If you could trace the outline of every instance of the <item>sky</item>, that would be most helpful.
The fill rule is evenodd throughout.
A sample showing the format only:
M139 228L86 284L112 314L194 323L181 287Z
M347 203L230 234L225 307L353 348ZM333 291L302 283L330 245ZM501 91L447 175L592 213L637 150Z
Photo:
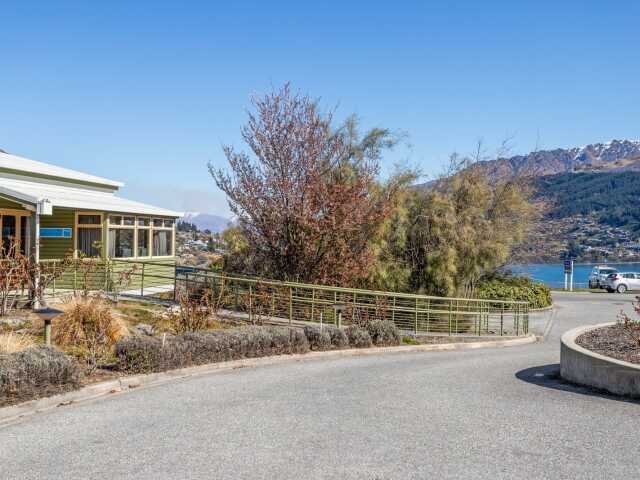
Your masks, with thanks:
M0 13L0 149L22 156L126 182L122 196L172 209L230 215L224 195L215 186L207 170L207 162L224 167L223 144L245 149L239 134L253 94L264 93L288 81L298 91L318 98L327 109L336 107L338 120L355 112L361 119L363 128L384 127L405 133L407 140L383 159L383 176L399 161L418 167L429 177L441 172L450 152L469 153L482 138L489 154L507 137L515 155L539 148L570 147L614 139L639 139L637 116L640 99L640 1L455 1L423 2L332 1L134 2L1 1Z

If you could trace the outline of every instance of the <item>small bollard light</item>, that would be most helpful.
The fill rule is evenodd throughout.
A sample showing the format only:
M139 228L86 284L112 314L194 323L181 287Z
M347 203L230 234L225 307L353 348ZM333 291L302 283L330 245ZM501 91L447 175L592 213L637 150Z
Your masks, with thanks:
M63 313L62 311L57 309L48 307L44 308L37 309L33 312L40 318L44 321L44 334L45 344L50 347L51 343L51 329L52 319Z

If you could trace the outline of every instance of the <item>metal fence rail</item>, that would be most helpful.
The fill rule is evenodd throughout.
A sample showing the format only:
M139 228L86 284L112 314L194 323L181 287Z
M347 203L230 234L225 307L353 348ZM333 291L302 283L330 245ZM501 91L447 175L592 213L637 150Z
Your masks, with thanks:
M140 290L140 296L152 295L154 285L174 285L174 292L189 292L193 295L210 289L219 308L247 315L250 321L259 322L268 318L294 322L320 322L342 326L374 319L392 320L401 330L418 334L427 334L451 336L520 336L528 333L529 313L529 302L440 297L325 286L227 275L200 268L175 266L172 272L158 270L158 264L148 264L137 267L132 276L132 281ZM135 287L127 291L137 292Z

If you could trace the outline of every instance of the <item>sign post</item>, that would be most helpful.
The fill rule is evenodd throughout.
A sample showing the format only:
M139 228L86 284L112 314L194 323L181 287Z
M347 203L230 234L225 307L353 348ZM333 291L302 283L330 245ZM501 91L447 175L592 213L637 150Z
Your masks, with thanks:
M565 290L573 291L573 260L565 260L564 263L565 285Z

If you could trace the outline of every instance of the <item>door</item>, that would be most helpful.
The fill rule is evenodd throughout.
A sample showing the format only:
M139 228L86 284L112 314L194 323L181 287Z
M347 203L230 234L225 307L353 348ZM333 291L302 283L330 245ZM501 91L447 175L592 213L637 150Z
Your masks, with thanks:
M11 252L16 250L12 250L17 241L17 216L13 215L2 215L1 220L1 235L2 255L6 255Z

